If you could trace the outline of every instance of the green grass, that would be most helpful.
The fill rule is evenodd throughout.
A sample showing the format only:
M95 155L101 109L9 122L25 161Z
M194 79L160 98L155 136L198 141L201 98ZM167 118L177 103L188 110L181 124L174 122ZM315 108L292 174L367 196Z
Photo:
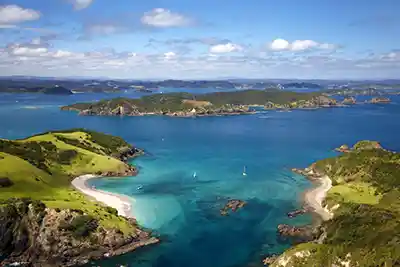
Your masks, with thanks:
M13 183L12 187L0 188L0 200L5 200L11 198L30 198L43 201L48 207L62 209L78 209L96 218L101 226L108 228L116 228L127 234L132 233L135 228L124 218L113 214L108 208L97 202L88 198L79 192L71 188L70 182L73 177L84 174L112 171L123 171L130 167L111 155L116 152L129 146L126 142L119 138L80 129L76 131L50 132L20 140L11 141L2 139L0 146L0 177L8 177ZM80 143L78 147L62 141L59 137L66 138ZM66 159L68 160L68 164L63 164ZM62 161L59 156L65 157ZM64 156L66 151L68 155ZM99 153L92 152L99 151Z
M359 182L350 182L352 183L342 184L334 186L329 190L326 201L329 207L336 205L334 204L347 203L369 204L373 205L378 204L381 197L381 195L377 193L374 187L367 183Z

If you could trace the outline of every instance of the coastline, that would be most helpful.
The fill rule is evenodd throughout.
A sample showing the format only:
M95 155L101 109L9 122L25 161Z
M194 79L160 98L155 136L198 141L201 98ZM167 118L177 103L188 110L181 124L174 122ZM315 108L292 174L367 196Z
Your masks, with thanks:
M318 183L318 186L305 192L304 199L305 204L307 208L311 208L311 210L317 214L325 221L330 219L334 216L325 206L324 208L322 204L328 192L332 187L332 181L326 174L316 179L313 179L314 182Z
M118 215L123 216L129 218L134 218L132 211L132 206L131 201L134 201L134 199L130 197L123 195L118 194L92 188L88 185L88 181L92 179L99 178L101 177L91 174L85 174L87 175L82 175L75 178L71 183L74 188L87 196L96 200L110 207L114 208L118 211Z

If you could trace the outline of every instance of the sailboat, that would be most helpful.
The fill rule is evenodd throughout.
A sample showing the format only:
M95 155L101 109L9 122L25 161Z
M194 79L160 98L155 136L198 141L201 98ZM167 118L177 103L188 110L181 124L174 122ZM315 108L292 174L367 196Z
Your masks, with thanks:
M244 166L243 173L242 172L243 176L247 176L246 170L246 166Z

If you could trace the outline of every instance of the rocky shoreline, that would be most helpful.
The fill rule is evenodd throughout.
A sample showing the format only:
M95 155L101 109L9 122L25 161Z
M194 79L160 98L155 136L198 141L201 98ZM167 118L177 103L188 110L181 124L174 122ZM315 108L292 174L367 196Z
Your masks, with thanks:
M49 208L41 202L28 199L13 199L0 209L0 232L3 242L0 246L3 256L7 258L2 262L2 266L21 266L44 267L67 266L77 266L85 264L92 260L97 260L119 255L133 251L140 247L157 243L159 240L137 227L136 221L132 219L126 219L136 228L134 232L127 234L115 229L106 229L99 225L98 221L78 210L61 210Z

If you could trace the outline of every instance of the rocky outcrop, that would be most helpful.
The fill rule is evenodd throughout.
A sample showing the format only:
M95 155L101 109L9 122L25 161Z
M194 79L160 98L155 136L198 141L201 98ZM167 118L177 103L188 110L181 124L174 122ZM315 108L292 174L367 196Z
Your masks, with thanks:
M285 237L291 238L299 242L306 242L311 241L314 239L315 235L314 233L315 229L311 226L300 226L302 227L293 226L285 224L279 224L277 229L280 236Z
M127 167L121 170L112 171L108 171L102 172L101 171L94 173L100 177L119 177L132 176L136 176L138 172L136 168L132 166L128 165L125 166Z
M120 231L115 229L104 229L97 220L79 210L57 210L48 208L41 202L28 199L12 199L5 205L0 207L0 256L0 267L13 263L20 263L20 266L45 267L72 266L84 264L91 260L120 255L146 245L157 243L158 239L152 237L147 233L137 228L132 234L124 234Z
M316 106L326 107L335 106L337 105L337 101L335 99L327 97L327 96L322 95L320 96L314 97L312 101Z
M239 209L243 208L246 204L246 202L242 200L231 199L233 200L229 200L225 206L220 210L220 214L223 216L224 216L228 215L230 210L233 212L235 212Z
M266 266L272 265L279 257L279 255L271 255L273 256L268 256L263 259L263 264Z
M350 152L350 149L348 145L344 144L345 145L342 145L338 148L337 148L334 150L340 152L345 153Z
M375 97L373 98L368 102L373 104L384 103L389 103L392 101L389 98L385 97Z
M115 157L124 162L126 162L130 159L137 157L144 154L144 151L138 148L132 147L124 149L123 150L118 153L120 154L115 155Z
M351 105L356 104L356 99L353 97L346 97L342 102L342 104L347 105Z

